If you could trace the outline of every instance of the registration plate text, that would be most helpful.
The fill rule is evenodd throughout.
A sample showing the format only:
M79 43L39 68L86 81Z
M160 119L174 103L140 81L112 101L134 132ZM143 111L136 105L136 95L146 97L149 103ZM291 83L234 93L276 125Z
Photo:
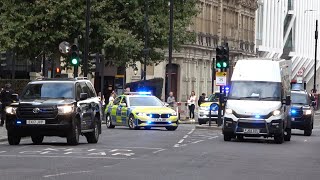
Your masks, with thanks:
M243 132L247 134L259 134L260 133L260 129L243 129Z
M45 120L26 120L26 124L45 124Z

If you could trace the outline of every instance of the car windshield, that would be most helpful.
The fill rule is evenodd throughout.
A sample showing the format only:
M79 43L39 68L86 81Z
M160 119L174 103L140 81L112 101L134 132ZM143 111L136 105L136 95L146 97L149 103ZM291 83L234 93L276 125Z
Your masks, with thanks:
M148 96L142 97L143 96L139 97L129 97L130 105L131 106L163 106L163 103L156 97L152 96Z
M306 94L298 93L296 93L292 92L291 95L291 99L293 104L308 104L308 98Z
M219 101L219 94L217 93L213 94L212 94L208 97L207 101L210 102L215 102Z
M269 82L249 81L235 81L231 83L231 86L229 94L229 99L236 99L241 100L239 99L255 100L260 99L258 100L273 101L277 101L281 99L281 83L275 82Z
M38 84L29 84L21 97L21 99L39 99L58 98L62 98L69 99L74 98L73 92L74 92L73 84L71 83L40 83Z

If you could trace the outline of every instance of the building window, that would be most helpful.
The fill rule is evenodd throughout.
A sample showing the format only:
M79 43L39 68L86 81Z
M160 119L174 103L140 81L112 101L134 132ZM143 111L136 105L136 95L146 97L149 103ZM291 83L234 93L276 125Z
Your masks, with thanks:
M154 65L149 65L151 66L147 66L146 73L148 75L154 76Z

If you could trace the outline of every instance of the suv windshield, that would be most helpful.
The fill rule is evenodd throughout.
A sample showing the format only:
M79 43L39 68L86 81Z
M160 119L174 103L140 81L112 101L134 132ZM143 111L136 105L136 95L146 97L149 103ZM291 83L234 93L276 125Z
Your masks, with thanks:
M130 105L131 106L163 106L163 103L157 98L153 96L149 96L144 97L129 97Z
M281 99L281 83L277 82L270 82L250 81L235 81L231 83L231 86L229 94L229 99L251 99L256 100L256 99L269 101L277 101Z
M295 104L304 104L304 105L308 104L308 96L306 94L300 93L296 93L292 92L291 95L292 103Z
M39 99L58 98L63 98L70 99L74 98L74 91L73 84L71 83L44 83L40 84L29 84L21 97L21 99Z

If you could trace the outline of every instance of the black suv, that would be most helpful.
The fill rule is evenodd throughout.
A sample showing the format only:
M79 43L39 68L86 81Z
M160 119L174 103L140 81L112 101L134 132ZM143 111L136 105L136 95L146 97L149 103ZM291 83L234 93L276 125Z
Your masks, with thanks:
M304 130L304 135L309 137L312 133L314 118L314 107L315 103L314 101L314 97L305 91L291 91L292 106L291 107L291 125L292 129L297 129Z
M101 124L102 110L100 101L90 81L85 78L59 78L55 79L40 79L29 83L25 88L21 96L19 97L12 97L18 101L6 107L6 126L9 145L19 145L21 137L31 136L31 138L34 144L41 144L43 140L44 136L58 136L67 138L67 143L71 145L77 145L79 142L79 135L84 135L89 143L97 143L101 132Z

